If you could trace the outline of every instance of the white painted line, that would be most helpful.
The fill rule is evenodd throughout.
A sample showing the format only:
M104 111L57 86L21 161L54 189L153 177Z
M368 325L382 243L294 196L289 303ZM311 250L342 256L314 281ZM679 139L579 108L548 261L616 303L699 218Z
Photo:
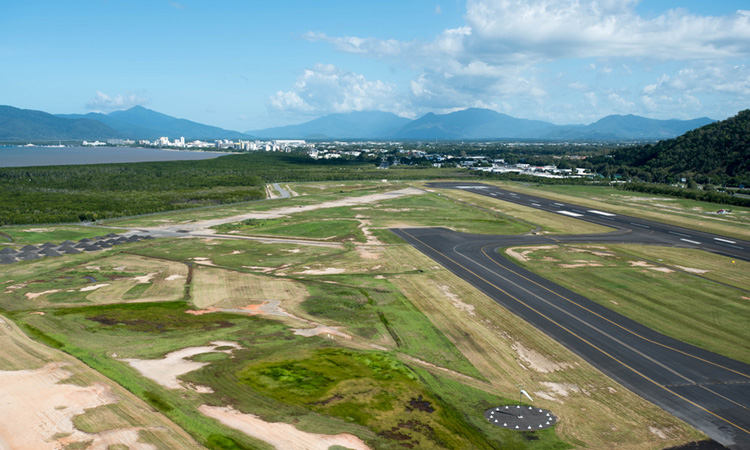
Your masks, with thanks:
M568 211L557 211L557 213L566 215L574 217L582 217L583 215Z
M714 238L714 240L723 242L732 244L736 244L736 242L734 241L724 239L720 238Z
M553 203L553 205L560 206L565 206L564 204L558 203Z
M649 228L650 230L650 227L646 225L636 223L632 223L632 222L629 224L637 226L644 228Z
M588 210L589 213L592 213L605 216L614 216L616 215L611 213L595 210Z
M671 234L672 234L685 237L692 237L689 235L680 233L671 231L667 231Z
M701 243L699 242L686 239L682 238L684 239L680 239L680 240L690 243L698 245L701 245Z
M541 207L541 205L537 203L532 203L530 204L536 207Z
M549 205L554 207L558 207L557 208L564 206L565 205L554 203Z

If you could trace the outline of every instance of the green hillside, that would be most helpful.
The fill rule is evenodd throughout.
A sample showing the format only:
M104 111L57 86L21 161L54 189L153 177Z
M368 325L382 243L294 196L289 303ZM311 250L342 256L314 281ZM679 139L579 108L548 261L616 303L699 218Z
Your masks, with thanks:
M25 141L60 140L89 140L121 137L120 134L105 124L86 118L70 119L57 117L42 111L29 110L0 105L0 141Z
M750 184L750 110L744 110L733 117L690 131L679 137L662 141L657 144L620 149L613 153L613 162L620 166L620 171L635 170L652 174L654 181L660 181L665 178L693 178L700 182L707 182L710 177L711 183Z

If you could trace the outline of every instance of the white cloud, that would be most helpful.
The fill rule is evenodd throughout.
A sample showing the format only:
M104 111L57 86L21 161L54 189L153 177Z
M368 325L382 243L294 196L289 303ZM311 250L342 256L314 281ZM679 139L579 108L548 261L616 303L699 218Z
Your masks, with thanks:
M148 97L144 94L138 94L130 92L113 96L111 96L100 91L97 91L94 97L87 102L86 107L88 109L97 112L111 112L111 111L128 109L137 105L145 105L149 103Z
M302 113L316 113L321 114L373 110L389 111L399 114L405 111L397 98L395 86L379 80L369 81L362 75L347 71L331 65L318 64L311 69L306 69L303 74L299 76L291 91L279 91L269 98L269 106L274 110Z
M625 56L669 60L717 58L750 54L750 14L740 10L735 15L717 17L692 15L682 10L671 10L653 18L640 17L634 10L635 0L468 0L466 20L472 31L471 47L484 50L488 54L494 50L494 59L521 58L600 57Z
M566 120L565 116L582 120L597 120L603 113L668 114L677 117L704 115L698 108L712 107L718 118L750 98L750 72L743 64L750 55L750 12L742 11L722 16L700 16L684 10L669 10L652 17L640 16L635 8L640 0L467 0L464 26L444 30L431 41L382 39L353 36L334 37L324 33L306 33L305 39L329 44L339 51L384 60L400 71L411 71L414 75L399 97L395 86L384 83L389 92L376 98L397 98L401 100L398 108L391 106L388 110L409 108L415 114L476 106L514 112L523 117ZM284 102L284 95L295 93L313 110L320 110L298 88L277 94L277 102ZM664 74L656 80L654 73Z

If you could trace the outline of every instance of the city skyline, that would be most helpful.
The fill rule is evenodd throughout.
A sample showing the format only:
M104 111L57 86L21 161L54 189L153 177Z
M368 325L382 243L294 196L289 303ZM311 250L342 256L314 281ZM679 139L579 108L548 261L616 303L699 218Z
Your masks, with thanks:
M388 111L413 119L428 112L443 113L471 107L487 108L514 116L558 123L589 123L608 114L635 114L659 119L707 117L723 119L750 105L750 12L741 0L713 4L697 1L641 0L562 1L470 0L466 2L386 1L375 4L334 1L319 6L297 1L268 4L228 1L215 4L187 1L86 1L64 4L48 1L17 2L0 7L0 55L5 63L0 75L3 104L55 113L109 112L139 105L177 117L240 131L298 123L328 114L368 110Z

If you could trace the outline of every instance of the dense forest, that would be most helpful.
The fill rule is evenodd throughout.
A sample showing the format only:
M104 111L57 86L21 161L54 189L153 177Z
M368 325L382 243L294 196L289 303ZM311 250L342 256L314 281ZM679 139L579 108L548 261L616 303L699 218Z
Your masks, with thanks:
M733 186L750 185L750 110L745 110L726 120L707 125L688 132L677 138L661 141L655 144L620 148L613 150L611 154L589 158L580 166L587 166L607 177L619 175L625 178L649 182L672 183L679 182L683 177L687 180L692 179L699 183L727 184Z
M436 169L429 166L413 167L400 166L386 172L377 169L375 163L362 161L314 160L303 154L252 153L226 156L202 161L183 161L14 168L0 168L0 225L54 223L88 221L212 205L249 201L265 198L264 184L269 182L358 180L387 178L418 179L465 175L464 171L453 169Z

